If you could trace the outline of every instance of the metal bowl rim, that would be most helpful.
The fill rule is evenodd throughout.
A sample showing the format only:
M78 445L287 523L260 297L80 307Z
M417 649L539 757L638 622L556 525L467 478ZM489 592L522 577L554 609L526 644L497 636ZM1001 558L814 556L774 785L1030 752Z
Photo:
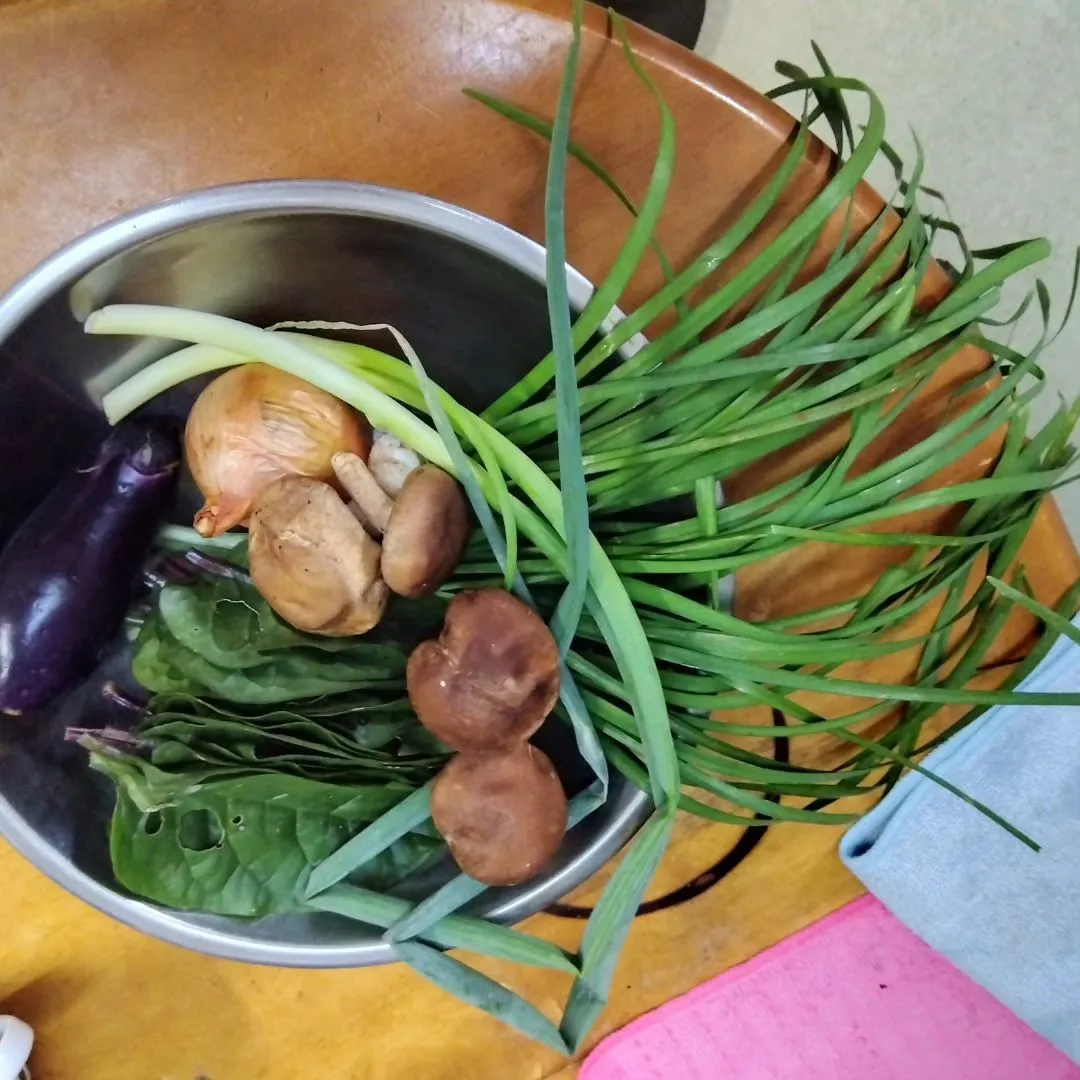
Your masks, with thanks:
M338 214L381 218L405 222L468 244L498 258L542 284L546 279L546 252L542 246L510 228L481 215L428 196L380 186L328 180L252 181L200 189L134 210L98 226L49 256L0 298L0 345L43 303L104 262L142 244L191 227L232 217L257 215ZM182 914L131 898L91 878L38 834L0 793L0 834L39 870L75 896L122 923L164 941L221 958L288 967L328 968L377 965L394 961L393 947L377 939L356 946L284 944L233 935L217 928L188 922ZM647 817L652 803L644 792L633 790L621 795L615 815L588 847L558 872L481 909L486 916L504 922L518 922L563 896L604 865L631 838ZM586 277L567 264L566 275L571 305L583 309L594 289ZM646 344L642 335L636 333L621 350L630 356ZM615 308L602 327L606 331L625 316Z

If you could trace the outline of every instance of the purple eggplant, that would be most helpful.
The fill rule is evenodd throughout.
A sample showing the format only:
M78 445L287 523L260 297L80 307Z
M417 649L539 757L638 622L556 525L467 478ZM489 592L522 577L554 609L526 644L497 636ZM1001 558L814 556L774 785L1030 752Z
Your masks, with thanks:
M159 523L171 505L180 462L179 438L174 432L142 422L129 422L116 429L104 442L91 468L77 471L60 483L15 533L0 556L0 712L19 713L47 705L87 676L120 626L137 585Z

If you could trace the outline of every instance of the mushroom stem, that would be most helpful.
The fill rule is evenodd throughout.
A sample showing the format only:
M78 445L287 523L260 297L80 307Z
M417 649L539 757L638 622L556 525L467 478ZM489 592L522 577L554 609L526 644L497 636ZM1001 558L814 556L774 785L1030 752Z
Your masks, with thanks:
M367 460L368 467L383 490L394 499L398 496L410 477L422 465L418 455L386 430L375 431L371 451Z
M382 489L366 463L357 455L350 452L341 452L334 455L331 463L337 479L353 501L363 517L380 536L385 533L395 502Z
M381 568L383 580L397 594L412 598L429 595L447 580L460 559L469 533L468 510L461 489L451 476L434 465L423 465L411 472L394 500L380 486L372 468L357 455L344 452L333 456L332 465L339 482L351 498L351 509L368 531L382 541Z

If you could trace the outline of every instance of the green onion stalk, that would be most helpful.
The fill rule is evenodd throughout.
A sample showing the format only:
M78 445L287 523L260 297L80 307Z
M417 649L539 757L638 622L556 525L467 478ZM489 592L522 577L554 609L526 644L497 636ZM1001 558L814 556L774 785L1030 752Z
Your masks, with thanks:
M1071 479L1078 406L1065 404L1039 432L1028 433L1030 403L1042 385L1041 354L1052 338L1046 293L1040 284L1010 320L992 316L1003 283L1047 256L1047 242L1034 240L984 252L970 250L938 193L924 187L921 147L909 173L885 138L884 110L865 83L834 75L818 51L823 74L777 65L800 110L786 155L757 197L721 237L681 269L673 269L655 236L672 175L675 141L672 115L613 17L627 61L656 105L661 136L648 190L637 204L601 163L568 138L580 38L580 4L575 4L572 42L553 123L477 90L472 97L550 142L545 208L552 353L478 416L436 387L407 341L394 330L404 359L316 333L336 324L288 324L266 331L213 314L141 305L111 306L89 316L87 332L170 338L189 346L148 366L105 397L113 423L188 378L257 359L319 385L461 480L482 528L448 589L502 584L549 617L564 657L561 706L597 781L571 804L578 821L606 799L608 764L649 793L655 809L603 892L576 957L455 912L483 889L462 874L415 907L348 885L351 871L430 818L430 790L423 787L353 838L311 874L309 904L382 927L398 955L421 975L563 1053L577 1051L606 1000L620 947L670 836L677 808L723 823L847 823L909 768L918 770L1035 847L1006 820L922 766L920 757L985 709L1000 704L1080 704L1080 694L1036 694L1014 689L1062 632L1073 637L1080 582L1052 610L1033 597L1017 557L1045 494ZM837 547L884 546L898 557L863 595L755 624L726 611L717 585L736 570L784 555L808 540ZM633 217L625 243L584 309L571 324L565 279L564 186L570 159L595 173ZM820 118L833 134L837 162L820 190L770 243L703 296L702 284L744 249L787 192ZM455 946L574 973L573 988L559 1026L498 984L439 949ZM1008 615L1018 606L1046 627L1033 652L997 690L969 687ZM718 497L724 483L760 461L816 438L829 449L767 489L731 504ZM942 423L882 462L873 450L929 390L949 398ZM745 739L830 737L839 761L825 768L776 760ZM897 191L868 222L855 222L855 191L879 155L896 169ZM941 239L957 241L963 264L946 299L930 307L920 297ZM909 682L881 683L847 677L844 665L905 653L918 657ZM656 257L665 283L623 318L612 310L644 258ZM935 486L941 472L986 445L1001 445L988 476ZM1026 353L996 338L1033 304L1042 317L1042 332ZM941 370L963 349L982 349L983 367L942 389ZM902 515L929 512L951 523L942 535L884 525ZM822 266L809 261L838 213L844 225ZM927 724L947 705L965 708L962 718L927 735ZM849 704L828 716L805 703L807 691ZM668 326L635 352L640 333L666 314ZM766 709L773 723L746 722L747 708ZM856 124L850 99L866 109Z

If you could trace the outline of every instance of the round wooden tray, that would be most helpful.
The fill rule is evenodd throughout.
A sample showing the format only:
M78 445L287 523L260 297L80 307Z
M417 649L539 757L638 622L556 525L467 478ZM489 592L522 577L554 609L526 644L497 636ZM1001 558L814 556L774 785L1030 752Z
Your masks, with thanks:
M546 145L461 94L471 84L551 116L568 35L568 3L555 0L319 0L211 0L11 0L0 4L0 109L6 120L0 169L4 226L0 234L0 286L10 284L54 248L109 217L162 197L206 185L268 177L331 177L409 188L478 210L541 241ZM402 967L334 973L247 968L182 952L112 923L60 891L0 844L0 913L5 929L0 958L0 1011L20 1014L40 1032L34 1076L82 1080L362 1078L521 1080L573 1075L574 1066L442 994ZM836 832L797 825L749 833L687 817L653 887L653 910L635 923L597 1037L810 923L860 892L835 856ZM680 156L659 237L677 265L717 236L759 189L782 151L793 122L781 109L689 52L642 31L633 40L677 118ZM655 105L627 69L600 10L590 8L573 136L606 164L633 196L644 191L656 146ZM739 575L738 608L753 618L847 595L878 574L889 549L854 549L839 565L809 544L782 562ZM570 260L594 280L601 278L628 225L627 213L585 169L571 168L568 197ZM1025 560L1037 595L1052 603L1080 572L1080 563L1053 506L1048 504L1029 540ZM556 975L487 962L482 968L554 1014L569 987ZM780 207L755 239L768 239L817 191L829 161L825 149L815 145ZM918 425L872 450L883 457L951 409L946 391L980 357L958 356L919 408ZM573 948L582 921L548 914L531 919L528 928ZM1006 661L1024 649L1032 625L1019 614L1006 628L992 659ZM768 483L791 465L790 457L755 468L731 487L736 496ZM658 268L647 265L622 301L630 308L658 284ZM996 450L992 440L949 473L951 478L985 469ZM898 676L912 659L900 656L853 677ZM862 218L881 204L867 189L857 199ZM569 902L585 908L599 886L593 881Z

